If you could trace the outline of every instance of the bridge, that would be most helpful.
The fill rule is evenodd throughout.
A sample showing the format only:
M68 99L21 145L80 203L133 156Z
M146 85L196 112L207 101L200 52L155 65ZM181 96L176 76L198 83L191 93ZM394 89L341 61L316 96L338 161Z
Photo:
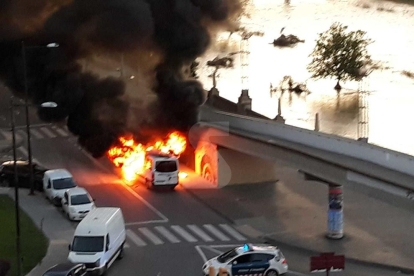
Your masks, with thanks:
M199 123L193 127L189 133L189 139L195 150L195 171L213 183L219 188L227 185L275 181L279 178L275 173L276 166L282 165L296 168L306 180L317 181L328 184L332 193L340 193L340 203L342 207L342 188L351 183L365 185L402 197L414 200L414 157L360 141L287 125L275 121L223 112L207 107L203 107L199 116Z

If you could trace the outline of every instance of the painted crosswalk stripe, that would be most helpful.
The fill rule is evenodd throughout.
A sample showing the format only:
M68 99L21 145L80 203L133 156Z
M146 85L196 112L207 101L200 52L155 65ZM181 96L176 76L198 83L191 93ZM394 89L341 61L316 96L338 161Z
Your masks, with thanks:
M143 227L138 229L141 233L154 243L155 245L159 245L165 243L160 239L147 228L145 227Z
M233 228L230 226L226 224L220 224L219 226L226 232L236 239L240 241L243 241L247 239L243 236Z
M131 230L129 229L127 229L126 232L127 237L135 244L140 247L146 246L148 244L144 241Z
M65 137L69 135L66 131L58 127L54 127L56 126L53 127L55 131L59 133L61 136Z
M23 156L24 154L24 157L28 157L28 152L25 148L21 147L19 147L18 150Z
M25 140L27 136L26 134L26 131L21 129L19 130L17 130L16 133L16 137L23 137Z
M158 226L154 228L158 231L158 232L172 243L178 243L181 241L176 237L169 231L164 227L162 226Z
M195 225L187 225L188 228L203 240L203 241L208 242L212 242L213 240L210 236L205 233L202 229Z
M47 128L46 127L43 127L39 129L44 133L50 138L54 138L57 136Z
M197 242L197 239L196 239L189 233L184 229L181 227L177 225L174 225L170 227L178 234L182 237L189 242Z
M35 129L31 129L30 132L36 139L40 139L44 138L42 134L36 130Z
M204 227L205 228L211 233L215 236L222 241L228 241L231 239L226 236L219 230L212 225L210 224L205 224Z
M4 130L0 130L0 134L7 140L12 140L12 133L8 131Z

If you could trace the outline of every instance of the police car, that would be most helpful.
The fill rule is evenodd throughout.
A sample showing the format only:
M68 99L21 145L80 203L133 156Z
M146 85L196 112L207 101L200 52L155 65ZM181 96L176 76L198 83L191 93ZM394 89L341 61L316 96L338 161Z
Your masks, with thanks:
M213 267L216 273L218 273L219 269L223 268L227 270L229 276L243 276L247 275L252 276L275 276L283 274L288 271L288 266L285 258L281 251L276 246L262 245L256 245L246 244L243 246L237 247L226 252L206 262L202 268L204 275L209 276L209 267Z

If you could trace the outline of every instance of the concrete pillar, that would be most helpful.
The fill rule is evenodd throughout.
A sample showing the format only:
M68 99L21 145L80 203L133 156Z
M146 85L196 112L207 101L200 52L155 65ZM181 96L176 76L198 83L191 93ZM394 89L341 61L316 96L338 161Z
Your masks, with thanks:
M339 239L343 238L343 197L342 186L329 185L329 200L328 221L328 225L327 238L332 239Z
M321 130L320 129L319 113L316 113L315 116L315 126L314 130L317 131Z
M238 107L238 112L242 114L247 110L251 110L252 108L252 99L250 98L248 89L243 89L239 98L238 97L237 109Z

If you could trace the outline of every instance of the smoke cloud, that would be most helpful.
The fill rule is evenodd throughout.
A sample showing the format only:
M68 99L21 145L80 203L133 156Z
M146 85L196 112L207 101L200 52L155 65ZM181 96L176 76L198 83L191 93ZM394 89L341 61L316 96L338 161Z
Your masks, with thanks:
M131 131L128 127L128 114L135 111L130 109L129 99L125 92L125 84L118 78L103 78L83 70L80 61L99 52L108 54L137 53L151 49L161 52L162 57L153 72L154 84L152 88L157 99L147 112L138 111L140 116L144 117L139 128L145 129L156 128L164 130L178 129L184 131L196 122L199 107L204 101L204 93L202 85L197 81L187 79L182 73L182 68L204 53L210 43L209 27L211 23L224 25L238 9L238 0L36 0L0 0L0 78L18 97L24 94L24 67L21 42L25 41L29 93L31 101L38 104L47 101L55 101L59 107L52 110L39 109L39 116L46 121L67 120L68 129L78 137L79 143L96 157L102 156L116 142L118 137ZM51 42L60 43L58 48L37 47L46 45Z

